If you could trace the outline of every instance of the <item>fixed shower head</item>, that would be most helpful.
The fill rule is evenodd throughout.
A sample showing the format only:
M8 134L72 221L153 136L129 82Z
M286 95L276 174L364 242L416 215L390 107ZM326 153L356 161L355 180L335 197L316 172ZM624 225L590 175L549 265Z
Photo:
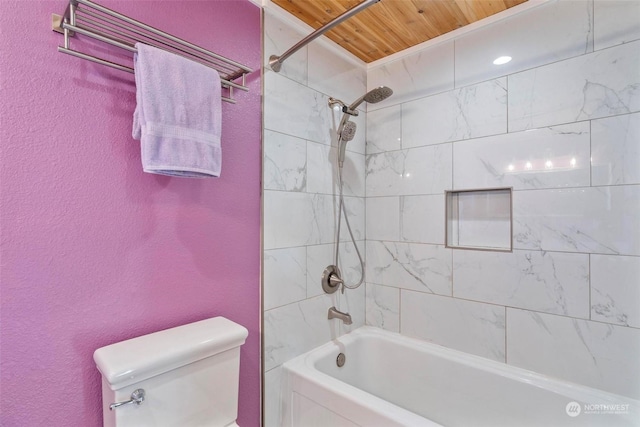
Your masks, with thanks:
M375 88L368 92L349 106L348 109L354 111L362 102L373 103L377 103L387 98L393 94L393 90L385 86L381 86L376 88Z
M393 94L393 90L388 87L384 86L380 86L370 91L364 95L364 100L368 103L377 103L387 98Z

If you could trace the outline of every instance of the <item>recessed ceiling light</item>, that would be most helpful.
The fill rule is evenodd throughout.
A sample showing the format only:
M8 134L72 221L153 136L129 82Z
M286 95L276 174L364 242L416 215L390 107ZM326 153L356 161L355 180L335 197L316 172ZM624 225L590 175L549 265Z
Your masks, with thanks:
M502 65L507 63L511 61L512 59L512 57L508 56L503 56L496 58L493 62L494 65Z

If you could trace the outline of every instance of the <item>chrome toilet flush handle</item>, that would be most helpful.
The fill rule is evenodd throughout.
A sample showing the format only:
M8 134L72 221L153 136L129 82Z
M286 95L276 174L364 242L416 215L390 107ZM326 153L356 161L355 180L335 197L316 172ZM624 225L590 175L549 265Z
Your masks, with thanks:
M130 400L121 402L113 403L109 406L110 410L123 406L127 405L132 404L140 405L145 399L145 389L137 389L132 392Z

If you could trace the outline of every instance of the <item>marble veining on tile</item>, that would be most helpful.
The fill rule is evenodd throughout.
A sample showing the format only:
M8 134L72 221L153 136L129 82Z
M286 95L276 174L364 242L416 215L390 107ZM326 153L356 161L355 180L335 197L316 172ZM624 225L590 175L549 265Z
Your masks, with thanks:
M640 2L636 1L622 0L596 0L594 3L594 13L595 51L616 45L626 43L640 39Z
M591 149L592 185L607 185L640 184L640 134L640 113L622 115L591 121L592 136L591 143Z
M640 328L640 257L596 255L591 255L591 319L609 323Z
M560 253L516 250L510 253L482 251L454 250L453 255L454 278L453 283L454 296L467 299L576 317L589 319L589 257L585 254Z
M640 111L640 41L622 45L515 74L508 76L509 98L509 132L604 117Z
M400 290L396 288L377 285L370 283L366 283L366 324L399 333L400 309Z
M441 345L502 362L505 362L505 308L497 306L418 292L401 290L401 333L410 336L426 340Z
M514 16L510 18L465 35L455 40L455 65L456 87L470 84L510 74L587 53L593 51L593 1L553 1ZM493 62L497 57L508 55L513 58L509 63L496 66Z
M371 283L397 287L425 292L447 295L451 295L451 283L452 275L450 250L438 245L432 245L394 242L367 241L367 261L366 265L367 273L367 281Z
M506 78L501 78L453 90L403 104L402 109L402 148L409 148L442 143L503 133L507 132L507 101Z
M334 236L335 213L332 195L314 194L265 190L264 195L264 249L272 249L333 242ZM358 224L364 221L353 221L358 225L357 231L361 236L364 232L364 225Z
M366 71L362 65L355 61L349 61L334 54L326 47L319 43L312 43L307 46L308 50L308 86L329 96L340 99L348 103L360 97L367 91L366 84Z
M637 210L640 205L640 185L581 188L558 190L532 190L513 192L514 247L520 249L536 249L540 250L629 255L640 255L640 239L629 237L640 235L640 217Z
M306 298L306 260L307 256L305 247L290 248L270 250L264 251L264 273L263 302L265 310L298 301Z
M295 357L345 333L364 325L365 310L364 299L365 286L362 286L356 290L343 294L337 292L331 295L323 295L311 298L295 303L279 307L264 312L264 350L265 370L270 370ZM341 322L327 319L327 311L330 306L335 306L342 310L351 314L353 321L353 325L345 325Z
M444 194L436 195L400 196L400 240L407 242L425 243L445 245L445 201Z
M269 72L264 75L264 128L316 142L325 143L329 140L330 118L331 111L328 107L328 97L322 94L274 72Z
M401 106L397 105L381 109L367 112L368 119L366 125L366 154L371 154L397 150L401 149Z
M631 380L640 378L640 329L609 325L602 323L516 309L507 308L507 363L520 367L633 398L640 399L640 382Z
M368 111L371 111L424 97L433 94L453 89L454 49L453 40L424 50L411 55L374 68L367 72L367 91L379 86L387 86L394 90L394 95L376 104L368 104Z
M367 240L381 240L396 241L400 240L399 235L400 211L399 202L399 197L366 197L366 236Z
M437 145L405 150L386 152L366 156L366 196L390 196L420 194L440 194L446 189L451 188L451 163L452 149L451 144L441 144Z
M267 130L265 130L264 134L263 183L265 189L273 190L294 191L305 191L307 184L307 156L306 141L287 135Z
M454 188L458 189L475 188L512 187L516 190L570 187L588 187L590 183L590 144L589 121L553 127L493 136L453 143L454 173Z

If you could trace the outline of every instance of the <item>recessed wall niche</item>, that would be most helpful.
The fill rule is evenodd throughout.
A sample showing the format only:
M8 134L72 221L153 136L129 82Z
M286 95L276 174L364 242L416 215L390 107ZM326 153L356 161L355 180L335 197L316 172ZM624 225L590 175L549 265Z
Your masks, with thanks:
M446 246L452 248L490 250L511 252L512 248L512 188L496 188L492 189L445 191L446 221Z

